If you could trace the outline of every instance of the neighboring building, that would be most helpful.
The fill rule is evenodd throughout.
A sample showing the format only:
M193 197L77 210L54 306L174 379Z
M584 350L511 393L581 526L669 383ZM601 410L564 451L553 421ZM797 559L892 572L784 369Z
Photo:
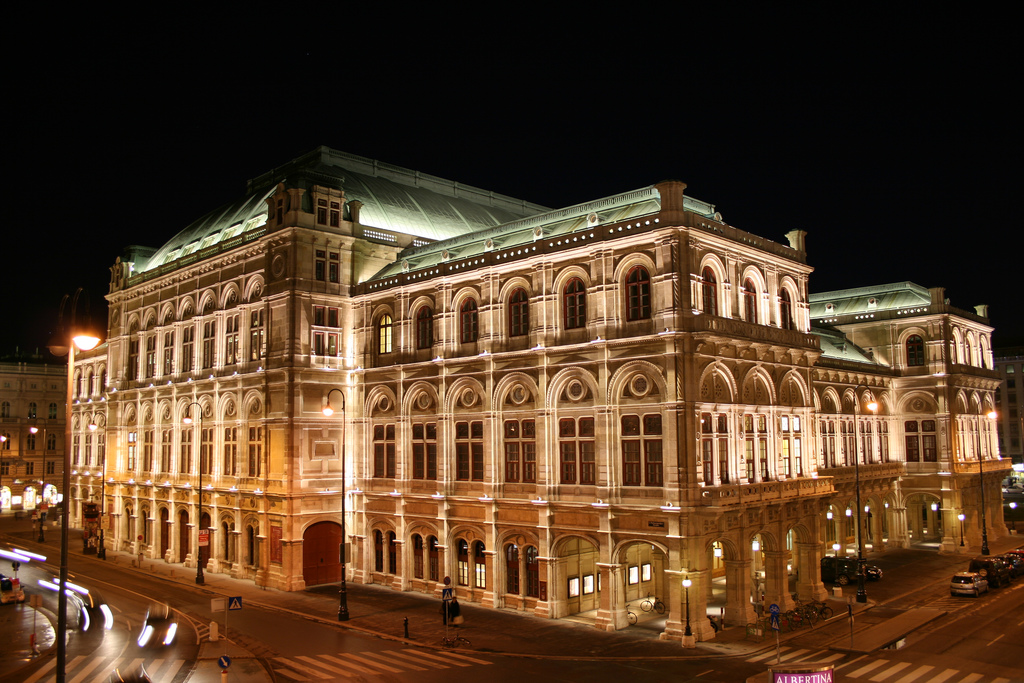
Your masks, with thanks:
M746 624L754 613L752 597L791 606L793 589L802 598L825 596L818 561L834 541L847 553L855 540L858 474L867 545L926 543L955 551L956 514L965 511L971 553L980 543L976 472L981 459L994 502L1003 471L989 419L996 385L985 318L948 306L940 292L907 283L809 296L804 232L793 230L786 246L723 223L714 206L684 195L685 184L673 181L555 210L322 147L250 183L246 197L197 221L157 250L134 248L112 268L108 341L75 365L74 499L96 497L98 476L106 479L108 542L160 559L197 566L198 528L213 529L206 568L288 590L339 580L340 511L345 494L352 580L430 593L450 575L461 599L556 618L582 613L606 630L626 627L626 603L654 593L670 607L665 637L681 638L685 620L681 579L689 576L694 614L711 601L725 605L727 621ZM105 466L89 455L88 424L111 445ZM997 501L988 512L990 539L1005 534ZM699 638L714 637L703 618L693 625Z
M34 362L0 362L0 511L19 510L32 510L59 502L58 490L63 476L66 385L66 366Z
M1019 347L1006 349L997 349L995 353L995 368L999 373L1002 381L997 392L996 409L998 414L999 446L1003 456L1011 459L1018 473L1024 470L1024 449L1022 449L1022 435L1024 435L1024 373L1024 348Z

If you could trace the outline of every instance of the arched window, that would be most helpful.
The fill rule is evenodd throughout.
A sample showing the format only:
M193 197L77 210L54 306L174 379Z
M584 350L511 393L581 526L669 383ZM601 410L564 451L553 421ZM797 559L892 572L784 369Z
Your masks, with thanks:
M912 335L907 339L906 346L906 358L907 366L912 367L921 366L925 365L924 342L920 335Z
M433 343L433 313L431 307L423 306L418 311L416 322L416 331L417 349L430 349Z
M753 281L749 278L744 281L742 294L743 300L744 319L749 322L754 323L758 323L757 314L757 298L758 294L757 289Z
M457 543L457 579L458 585L469 586L469 547L467 541L459 539Z
M476 342L478 338L478 307L476 301L471 298L467 298L463 303L460 309L460 337L461 343L467 344Z
M645 319L649 319L651 315L651 284L649 272L643 266L636 266L630 270L627 276L627 320L631 321Z
M378 352L383 354L392 352L393 346L393 319L389 314L385 314L379 319L377 327L378 347Z
M415 534L412 539L413 541L413 570L414 578L424 579L424 556L423 558L424 545L422 536Z
M710 267L705 267L702 272L703 287L702 285L703 309L704 313L712 315L718 315L717 288L717 280L713 271Z
M506 546L506 593L513 594L518 594L520 582L519 553L518 547L514 544L510 544Z
M387 535L388 567L387 572L393 574L397 573L397 549L396 536L393 531L389 531Z
M526 335L529 330L529 302L526 290L521 287L513 291L509 299L509 337Z
M564 324L565 330L586 327L586 288L581 278L572 278L567 283L563 291L563 302Z
M539 560L538 549L533 546L528 546L525 550L526 584L526 595L529 597L539 597Z
M431 535L428 539L428 554L429 562L428 566L429 570L429 580L438 581L440 573L439 568L439 551L437 538Z
M474 586L481 589L486 588L486 568L485 547L483 542L478 541L474 543Z
M792 302L788 289L782 289L780 293L780 327L784 329L790 330L794 329L794 323L792 313Z
M375 571L382 572L384 571L384 549L383 534L378 530L374 530L374 567Z

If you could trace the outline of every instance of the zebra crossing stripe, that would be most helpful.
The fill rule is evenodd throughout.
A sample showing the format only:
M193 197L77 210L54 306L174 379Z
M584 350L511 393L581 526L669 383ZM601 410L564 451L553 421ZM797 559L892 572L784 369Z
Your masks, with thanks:
M948 679L957 674L960 673L959 670L953 669L946 669L943 673L929 679L929 683L944 683Z
M933 665L922 665L900 678L894 683L911 683L916 679L921 677L922 675L935 668Z
M973 683L978 680L982 678L982 674L975 673L961 680L960 683Z
M378 663L360 654L352 653L347 653L348 657L373 667L376 667L392 673L402 673L403 669L398 669L382 663Z
M789 652L781 658L781 661L792 661L800 657L805 654L811 651L807 649L800 649Z
M448 652L447 656L456 658L468 661L474 663L484 665L489 665L493 662L474 658L467 655L455 652Z
M399 651L387 651L382 653L369 652L363 653L368 656L382 659L387 658L394 663L394 658L400 658L403 666L410 669L420 671L425 671L429 669L419 666L411 662L406 662L405 660L411 657Z
M284 663L290 668L318 679L327 679L331 676L323 675L317 671L287 658L279 657L275 660ZM297 679L300 680L309 680L307 679Z
M106 658L94 658L89 664L80 661L89 659L84 656L75 657L75 662L71 664L70 670L79 672L75 677L70 679L68 683L82 683L90 673L102 664ZM86 665L83 667L77 662Z
M855 678L867 673L885 664L890 663L886 660L880 659L872 662L848 674L851 677Z
M428 659L441 662L441 663L451 665L463 667L471 666L470 664L462 662L448 656L454 653L448 653L443 657L433 653L423 651L419 651L419 655Z
M322 658L352 669L361 673L372 674L378 674L381 672L365 667L354 661L350 661L346 653L341 653L337 656L329 655L321 655Z
M772 650L755 657L748 658L746 661L751 662L756 662L770 658L775 656L776 652ZM787 652L793 649L788 646L783 646L778 652Z
M878 674L870 679L876 683L880 683L891 676L895 675L912 664L908 662L898 662L893 666Z
M24 683L34 683L50 673L51 669L55 669L56 659L51 659L47 664L42 667L24 681Z
M151 677L153 677L154 681L162 681L164 683L171 683L179 670L184 664L186 660L180 659L176 659L171 662L168 669L164 673L161 679L156 678L155 674L151 674Z
M297 658L309 662L329 671L349 678L354 677L354 674L348 671L317 661L311 657L303 656L298 656Z

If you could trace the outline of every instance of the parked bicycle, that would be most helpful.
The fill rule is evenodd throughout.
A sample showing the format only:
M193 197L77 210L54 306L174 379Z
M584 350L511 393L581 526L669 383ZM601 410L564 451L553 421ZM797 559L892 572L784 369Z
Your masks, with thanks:
M441 642L444 647L455 648L467 648L471 647L470 641L462 636L457 630L456 630L449 634L444 635Z
M637 617L636 613L632 612L628 603L626 606L627 618L630 625L635 625L637 622Z
M641 609L645 612L655 611L659 614L663 614L666 608L663 602L655 596L648 595L646 599L641 602Z

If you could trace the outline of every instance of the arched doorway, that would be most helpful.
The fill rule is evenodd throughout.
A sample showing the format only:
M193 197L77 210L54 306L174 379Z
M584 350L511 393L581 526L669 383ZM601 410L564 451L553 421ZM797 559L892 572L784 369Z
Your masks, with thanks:
M161 508L159 516L159 546L158 550L160 558L165 558L170 545L170 526L169 513L167 508Z
M926 493L916 493L907 497L906 510L909 540L912 547L938 549L941 545L943 536L941 502L937 496Z
M179 549L178 562L184 563L190 551L190 537L189 516L187 511L182 510L179 512L178 527L179 536L178 541Z
M556 563L554 616L561 617L598 610L600 599L600 576L597 566L599 556L597 547L585 539L575 537L564 540L559 546Z
M303 536L303 578L307 586L336 582L340 582L341 575L340 551L342 540L342 533L341 526L335 522L324 521L312 525L305 530Z
M203 512L201 518L200 530L208 530L207 544L205 547L201 546L198 548L200 556L199 559L205 571L213 546L213 536L215 529L211 528L211 517L209 513Z

